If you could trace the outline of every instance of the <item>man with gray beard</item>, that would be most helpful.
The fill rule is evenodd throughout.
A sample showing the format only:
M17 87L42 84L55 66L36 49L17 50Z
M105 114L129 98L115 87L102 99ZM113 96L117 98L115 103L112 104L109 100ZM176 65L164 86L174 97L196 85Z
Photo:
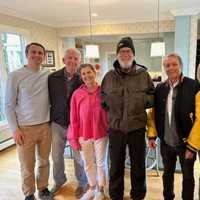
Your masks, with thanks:
M110 171L109 190L110 198L113 200L123 200L124 190L124 172L126 148L128 145L131 164L131 188L130 195L133 200L141 200L145 198L146 192L145 156L145 149L146 145L145 138L145 129L147 121L146 109L152 107L154 103L154 88L153 83L145 67L136 63L135 58L135 50L131 37L123 37L117 45L117 59L113 65L114 69L110 70L105 76L102 82L102 106L108 111L109 125L109 140L110 162Z

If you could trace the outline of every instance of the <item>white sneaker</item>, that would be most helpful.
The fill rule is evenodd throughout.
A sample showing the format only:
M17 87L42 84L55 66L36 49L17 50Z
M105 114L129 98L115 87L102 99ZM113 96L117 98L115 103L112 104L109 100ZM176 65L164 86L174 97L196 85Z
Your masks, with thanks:
M88 189L86 193L82 196L80 200L90 200L94 198L95 197L95 193L96 189L90 189L92 188Z
M94 200L104 200L105 198L105 196L104 191L100 191L98 190L95 195Z

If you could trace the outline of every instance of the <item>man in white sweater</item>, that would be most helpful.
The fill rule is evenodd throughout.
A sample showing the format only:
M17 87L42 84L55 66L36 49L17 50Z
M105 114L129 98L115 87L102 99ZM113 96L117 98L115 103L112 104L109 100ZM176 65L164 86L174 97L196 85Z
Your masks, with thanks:
M7 82L5 105L5 109L8 122L13 134L13 137L16 143L20 163L22 182L22 189L25 196L25 200L35 200L35 181L39 192L39 198L43 200L49 200L53 199L51 194L48 189L49 167L49 156L51 145L51 134L49 124L49 106L48 83L48 79L49 71L45 69L42 69L41 65L45 58L45 49L40 43L32 43L27 45L25 51L28 62L28 64L17 70L9 74ZM35 165L35 160L37 160L37 175L36 177L34 171Z

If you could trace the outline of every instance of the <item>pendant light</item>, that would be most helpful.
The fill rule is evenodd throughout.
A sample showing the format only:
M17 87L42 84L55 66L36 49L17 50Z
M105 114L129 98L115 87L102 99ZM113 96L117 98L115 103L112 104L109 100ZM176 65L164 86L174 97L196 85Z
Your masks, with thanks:
M165 43L160 41L160 34L159 36L160 28L160 21L159 17L160 13L160 0L157 0L157 40L159 41L151 43L151 51L150 56L153 57L160 57L165 56Z
M99 58L99 46L94 44L92 44L93 37L92 26L92 20L91 5L91 0L89 0L89 16L90 22L89 26L90 30L90 44L89 44L85 46L86 50L86 58Z

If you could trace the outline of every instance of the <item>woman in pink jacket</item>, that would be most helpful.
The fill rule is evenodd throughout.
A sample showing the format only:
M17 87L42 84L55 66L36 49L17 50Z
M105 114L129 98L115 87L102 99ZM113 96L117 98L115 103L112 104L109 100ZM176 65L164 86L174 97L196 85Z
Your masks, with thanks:
M104 187L106 183L106 175L104 167L104 161L106 156L107 138L107 131L108 127L107 120L107 115L105 111L101 106L100 91L100 87L96 81L96 73L94 67L90 64L84 64L80 66L80 73L84 84L77 89L72 95L70 111L70 129L68 133L68 139L73 149L80 150L82 156L84 161L84 165L86 173L90 187L86 193L82 196L81 200L87 200L92 199L97 200L101 200L105 198L104 191Z

